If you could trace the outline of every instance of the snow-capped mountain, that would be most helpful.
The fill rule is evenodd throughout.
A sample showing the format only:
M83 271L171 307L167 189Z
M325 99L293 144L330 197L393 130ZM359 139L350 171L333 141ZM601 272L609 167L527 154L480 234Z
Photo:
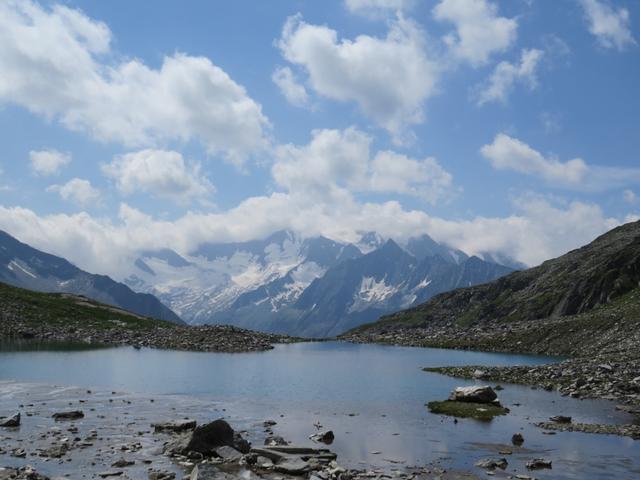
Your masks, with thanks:
M136 290L154 294L189 323L211 323L230 324L258 330L313 336L334 335L359 324L375 320L381 315L423 302L435 294L458 287L483 283L510 272L510 268L467 255L462 252L437 243L427 235L411 239L402 247L392 240L385 240L375 233L367 231L356 244L341 243L322 237L302 238L290 232L280 231L263 240L231 243L208 243L183 256L170 250L144 252L136 261L126 283Z
M133 271L125 282L134 289L154 294L173 309L186 321L193 324L206 323L237 323L233 319L226 321L228 315L247 303L257 306L256 311L278 312L282 307L295 301L312 281L324 275L328 268L346 259L361 255L360 251L352 245L339 243L322 237L302 239L290 232L280 231L263 240L232 243L213 243L203 244L185 258L172 251L146 252L135 262Z
M382 247L356 259L337 265L311 284L291 308L298 314L291 331L304 336L334 336L356 326L376 320L382 315L422 303L439 293L458 288L486 282L512 272L510 268L484 261L476 257L469 257L459 261L447 252L446 258L438 254L418 258L402 248L392 240L388 240Z
M32 290L46 292L69 293L81 295L106 304L116 306L137 314L178 323L183 323L177 315L152 295L134 292L131 288L104 275L96 275L83 271L64 259L35 249L19 241L5 232L0 231L0 281L15 286Z

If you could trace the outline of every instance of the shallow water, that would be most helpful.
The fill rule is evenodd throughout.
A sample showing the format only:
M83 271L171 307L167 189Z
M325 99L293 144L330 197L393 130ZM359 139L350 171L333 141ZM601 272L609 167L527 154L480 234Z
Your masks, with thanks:
M510 444L511 434L520 431L525 437L524 450L509 457L509 470L525 473L524 464L529 458L542 457L553 460L553 470L535 472L536 478L640 478L640 442L625 438L572 433L545 434L531 424L557 414L570 415L577 422L612 423L629 421L628 415L615 411L611 402L568 399L556 393L510 385L500 392L500 399L512 412L487 423L464 419L455 424L451 418L430 414L424 405L429 401L444 399L455 386L474 383L421 371L424 366L461 365L504 365L549 363L555 359L544 357L326 342L280 345L268 352L243 354L199 353L126 348L90 350L18 351L10 345L0 346L0 379L133 392L146 395L180 397L182 407L195 416L201 407L201 416L225 415L234 426L252 430L256 440L260 440L260 423L267 418L277 420L275 432L296 443L308 443L316 422L335 432L336 440L331 447L339 456L340 463L356 467L364 463L383 466L423 464L438 461L448 466L482 472L472 465L480 458L497 455L498 444ZM20 395L2 395L0 408L5 408ZM202 408L208 402L219 410Z

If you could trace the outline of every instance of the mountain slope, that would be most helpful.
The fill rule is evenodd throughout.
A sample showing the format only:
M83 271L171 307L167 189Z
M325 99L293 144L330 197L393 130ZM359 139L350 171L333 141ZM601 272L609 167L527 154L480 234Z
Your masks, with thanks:
M360 327L355 333L372 333L404 328L418 328L437 325L473 326L494 322L504 323L529 321L570 316L585 313L633 291L640 285L640 221L618 227L599 237L590 244L528 270L513 273L490 283L441 294L424 304L383 318L378 322Z
M42 252L20 242L5 232L0 231L0 281L18 287L43 292L55 292L81 295L99 302L118 307L140 315L178 323L182 323L178 316L152 295L134 292L124 284L116 282L107 276L91 274L81 270L62 258Z
M453 257L436 255L417 258L396 244L393 240L389 240L382 247L356 259L343 263L328 271L326 275L314 281L292 308L302 312L295 329L308 336L332 336L340 334L354 326L374 320L387 313L425 301L438 293L462 286L473 285L491 280L511 272L510 268L486 262L475 257L468 258L457 265Z
M147 329L157 327L174 328L174 323L141 316L116 307L96 302L85 297L63 293L50 293L38 292L13 286L0 282L0 303L2 307L0 314L0 336L18 335L25 332L11 331L11 324L16 322L25 327L59 326L72 329L76 327L85 327L89 324L95 329L110 328L119 326L125 329Z
M267 331L277 331L277 325L271 325L283 308L295 302L301 292L315 279L323 275L327 269L340 262L362 255L355 246L333 241L323 237L303 239L288 231L279 231L262 240L228 243L208 243L200 246L184 258L172 251L146 252L135 262L126 283L136 290L154 294L178 313L190 324L208 323L229 324Z

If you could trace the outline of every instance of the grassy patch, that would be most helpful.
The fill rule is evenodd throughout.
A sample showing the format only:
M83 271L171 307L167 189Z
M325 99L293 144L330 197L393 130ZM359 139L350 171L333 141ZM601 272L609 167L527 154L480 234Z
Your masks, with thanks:
M0 303L7 314L9 313L22 322L35 326L43 324L65 326L80 326L101 329L122 328L134 330L146 330L161 326L169 328L176 327L172 323L139 316L114 307L109 306L81 297L62 294L41 293L15 287L0 283Z
M500 406L468 402L464 402L445 400L447 401L433 401L428 403L428 408L432 413L464 418L471 418L484 421L491 421L494 417L508 414L510 409Z

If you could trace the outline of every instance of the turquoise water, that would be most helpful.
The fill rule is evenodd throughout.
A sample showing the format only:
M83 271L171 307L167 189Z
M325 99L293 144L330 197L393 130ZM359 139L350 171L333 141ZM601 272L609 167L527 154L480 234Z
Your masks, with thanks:
M153 395L176 395L214 403L237 426L255 430L263 420L272 418L278 421L275 432L296 443L308 443L316 421L335 432L337 441L330 447L338 453L342 463L357 466L362 462L389 466L390 460L420 465L438 460L455 467L477 470L473 465L480 458L495 455L496 444L509 444L512 433L523 432L530 453L509 458L510 464L520 472L525 461L535 456L553 459L554 469L550 472L536 472L536 478L640 478L640 442L625 438L568 433L547 436L531 424L557 414L570 415L578 422L611 423L629 421L625 415L615 411L610 402L574 400L552 393L509 384L500 394L501 401L513 411L488 423L462 419L457 425L449 418L430 414L424 406L428 401L445 399L455 386L475 383L423 372L422 367L449 365L535 365L556 360L544 357L326 342L281 345L268 352L241 354L200 353L126 348L90 350L42 350L16 349L14 345L0 346L0 380L6 380L109 389Z

